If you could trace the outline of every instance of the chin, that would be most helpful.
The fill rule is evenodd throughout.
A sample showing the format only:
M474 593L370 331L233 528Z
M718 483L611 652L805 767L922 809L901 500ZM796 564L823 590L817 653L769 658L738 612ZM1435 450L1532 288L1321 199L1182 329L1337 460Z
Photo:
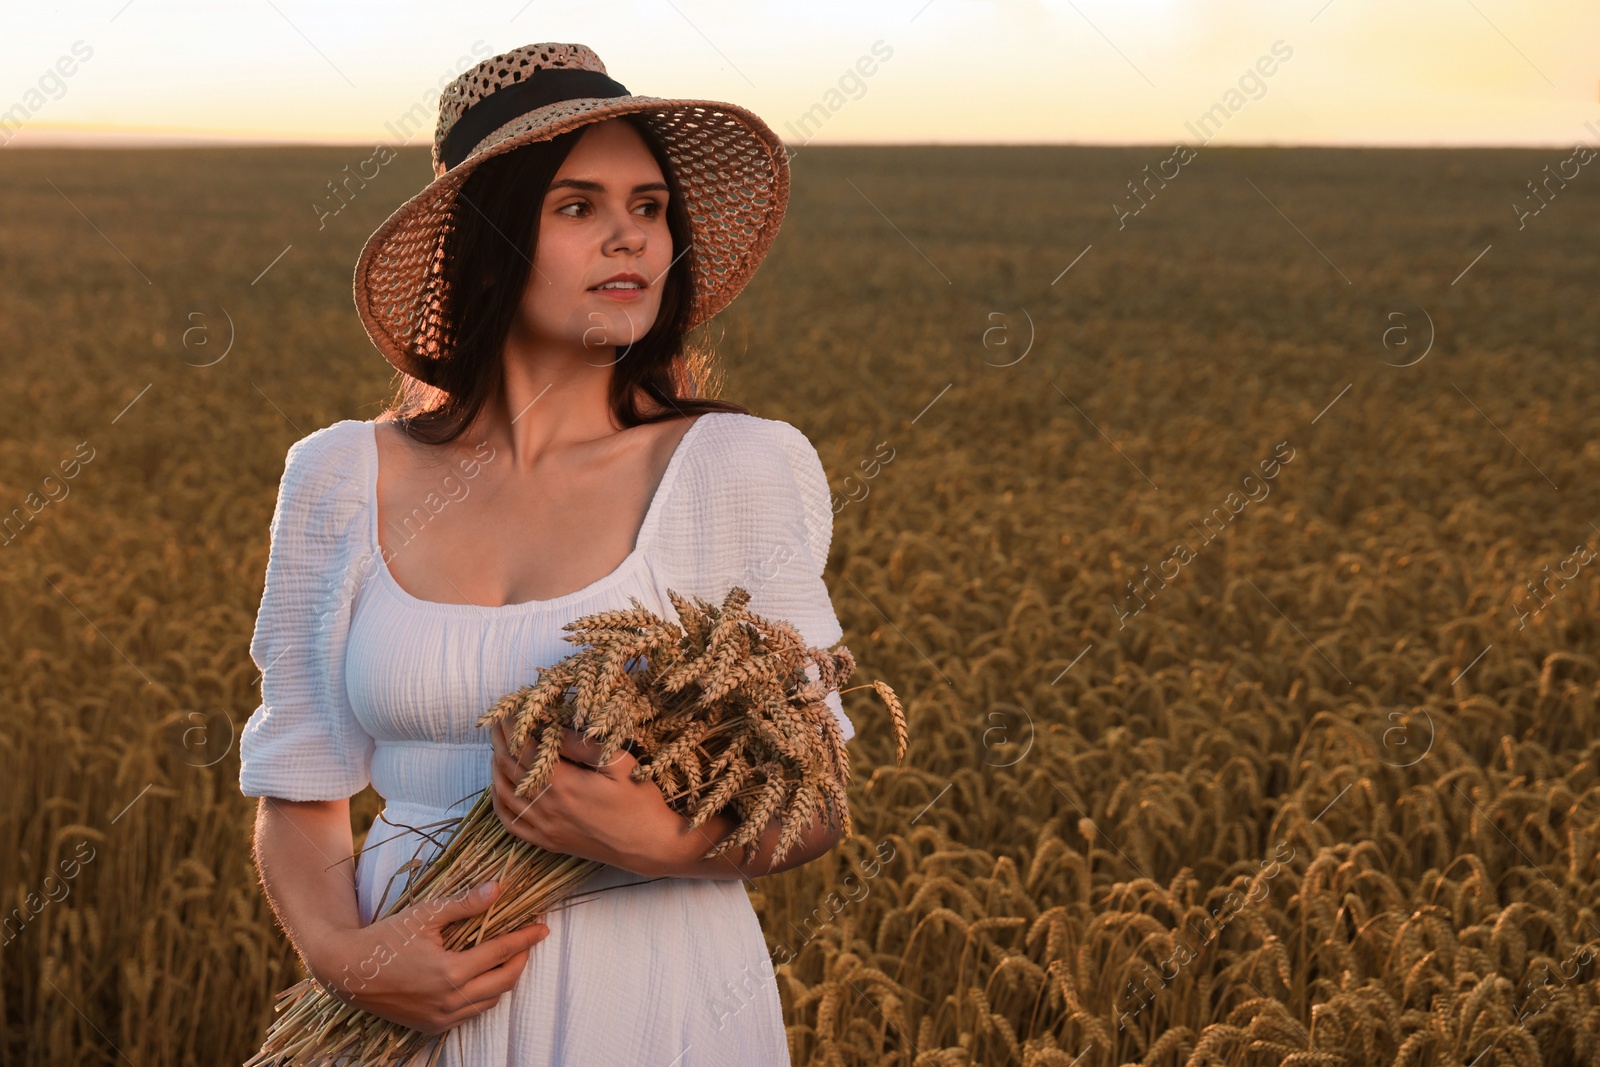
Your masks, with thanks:
M606 316L605 325L596 324L596 330L603 330L606 338L605 344L624 346L639 342L653 327L655 320L654 314L637 316L629 315ZM595 334L591 333L585 343L591 343Z

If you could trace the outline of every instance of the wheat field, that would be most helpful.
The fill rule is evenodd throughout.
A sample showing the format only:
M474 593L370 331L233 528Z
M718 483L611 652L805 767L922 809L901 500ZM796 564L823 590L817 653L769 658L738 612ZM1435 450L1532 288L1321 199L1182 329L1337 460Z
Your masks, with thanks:
M884 678L904 700L912 746L896 767L890 720L870 694L851 695L854 837L814 863L755 882L751 895L773 951L796 1065L1600 1065L1600 810L1596 551L1600 543L1597 185L1581 175L1520 224L1514 206L1567 152L1204 148L1132 216L1130 185L1172 152L1151 148L801 148L785 230L749 289L711 324L733 399L804 429L823 456L837 511L827 579L862 681ZM255 802L238 794L236 737L260 696L248 653L278 476L291 442L340 418L373 418L391 385L350 304L351 270L363 239L427 178L424 152L405 148L332 216L326 186L373 154L358 148L8 152L0 157L0 340L8 412L0 452L0 635L4 685L0 1062L209 1066L244 1060L262 1041L275 995L302 974L256 883L249 847ZM358 841L382 803L368 790L352 806Z

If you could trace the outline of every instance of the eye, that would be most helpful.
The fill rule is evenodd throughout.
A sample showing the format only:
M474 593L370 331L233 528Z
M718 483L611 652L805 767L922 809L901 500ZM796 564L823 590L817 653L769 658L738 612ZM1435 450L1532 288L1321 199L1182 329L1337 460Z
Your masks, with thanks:
M635 210L645 209L646 218L654 219L660 217L665 209L664 203L655 199L650 199L640 204ZM555 209L556 214L566 214L570 218L582 217L581 215L567 212L571 208L582 208L586 211L591 210L591 205L585 200L574 200Z

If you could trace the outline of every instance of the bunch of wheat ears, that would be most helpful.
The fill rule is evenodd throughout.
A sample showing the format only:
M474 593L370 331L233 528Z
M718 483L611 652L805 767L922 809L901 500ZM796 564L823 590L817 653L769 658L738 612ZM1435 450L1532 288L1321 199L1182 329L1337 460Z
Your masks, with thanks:
M809 647L791 624L749 613L747 590L734 586L720 607L697 597L692 603L667 591L681 624L661 619L632 598L633 608L584 616L563 627L580 650L541 671L537 681L505 695L478 719L478 727L498 728L509 719L510 752L521 753L535 741L529 770L515 789L518 797L537 797L558 763L566 726L601 746L600 766L625 748L637 757L632 779L653 781L668 803L697 828L724 808L738 814L737 828L703 855L709 860L742 845L751 863L770 819L780 817L782 830L771 864L780 862L819 814L841 827L841 840L853 833L847 799L849 764L839 723L823 697L853 675L856 661L842 643L831 650ZM488 911L449 924L441 931L445 947L462 950L536 921L604 864L542 849L511 835L500 821L486 788L437 857L426 864L415 857L395 874L422 868L384 915L456 896L492 878L502 886ZM403 1063L423 1049L431 1036L356 1008L308 978L280 994L266 1044L244 1067L339 1063L342 1056L362 1065ZM899 763L907 747L907 728L900 701L885 682L868 685L891 711ZM441 1039L428 1062L435 1062L445 1046Z

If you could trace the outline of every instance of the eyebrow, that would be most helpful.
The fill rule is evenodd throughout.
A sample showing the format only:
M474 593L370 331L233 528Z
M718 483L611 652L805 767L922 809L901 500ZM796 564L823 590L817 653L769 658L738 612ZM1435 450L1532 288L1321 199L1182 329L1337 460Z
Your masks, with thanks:
M593 181L577 179L560 179L552 182L549 187L552 191L559 188L570 188L594 192L605 192L605 186L601 183ZM670 191L669 187L662 181L652 183L643 183L633 186L632 192L637 193L647 191Z

